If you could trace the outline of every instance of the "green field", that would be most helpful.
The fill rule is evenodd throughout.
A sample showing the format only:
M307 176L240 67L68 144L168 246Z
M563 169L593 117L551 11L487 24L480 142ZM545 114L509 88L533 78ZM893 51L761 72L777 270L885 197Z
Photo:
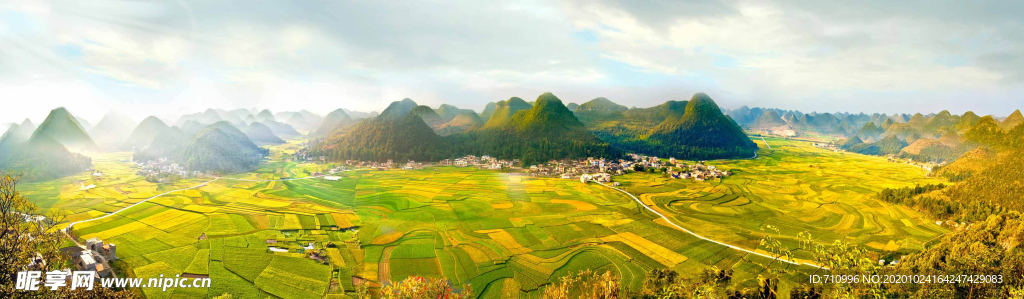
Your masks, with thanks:
M649 212L643 212L631 198L600 185L465 168L439 167L421 170L361 171L345 172L341 181L309 180L262 182L218 180L200 188L160 197L105 219L75 225L75 234L81 241L95 236L116 244L127 275L142 277L187 273L211 275L212 288L202 291L183 289L166 292L143 289L148 298L210 296L231 293L240 298L259 297L304 298L353 293L353 276L370 281L374 287L412 275L446 277L456 285L470 284L483 297L519 296L538 297L543 286L561 276L584 269L611 270L621 278L624 287L638 288L648 270L667 267L684 272L713 266L735 270L733 281L750 284L770 260L700 239L664 224ZM915 166L886 162L884 158L833 152L813 147L807 142L768 138L773 150L767 150L759 140L758 159L707 162L737 174L721 180L702 182L666 179L659 173L634 173L613 179L681 226L712 239L756 251L765 224L779 227L783 241L796 248L795 235L806 230L822 245L841 239L868 247L880 255L898 255L919 250L926 242L947 231L916 211L876 201L872 197L879 189L937 182ZM136 166L126 161L131 153L117 153L93 157L95 167L106 174L101 177L83 174L49 182L22 184L23 193L42 208L64 211L72 222L97 217L169 190L195 186L210 179L191 179L160 185L149 183L134 174ZM250 179L299 178L330 165L297 163L287 155L299 146L295 141L273 148L269 159L257 172L232 176ZM330 258L326 265L307 258L303 248L311 244ZM268 245L285 249L289 252L271 252ZM807 278L793 274L792 282ZM93 183L97 188L79 190Z

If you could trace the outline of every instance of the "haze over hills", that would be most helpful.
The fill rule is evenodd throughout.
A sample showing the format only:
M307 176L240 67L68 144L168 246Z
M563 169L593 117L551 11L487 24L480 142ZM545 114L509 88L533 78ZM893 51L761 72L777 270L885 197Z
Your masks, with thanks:
M319 126L312 134L315 136L325 136L345 125L351 124L354 120L342 109L336 109L325 116Z
M314 150L336 158L347 157L400 158L428 160L448 158L466 154L489 155L535 162L550 159L591 155L613 155L629 152L690 159L738 158L751 156L756 148L742 128L756 133L825 135L843 139L836 143L843 149L864 154L889 155L926 161L950 161L979 146L994 143L1024 122L1019 110L1005 118L981 117L969 111L960 116L944 111L928 114L805 113L798 111L746 106L724 111L707 95L697 94L689 101L671 101L649 108L628 108L604 97L599 97L578 105L565 105L554 95L546 93L531 102L515 97L487 104L482 114L443 103L436 110L407 98L392 103L380 114L337 109L323 117L306 110L274 113L265 109L209 109L181 116L172 127L157 117L148 117L136 125L130 117L109 111L91 130L84 130L86 122L61 108L54 109L38 129L29 120L9 126L0 142L0 151L11 157L12 148L27 147L32 136L48 136L35 143L65 161L75 161L71 153L82 150L111 149L135 149L137 157L175 157L185 162L186 148L200 132L215 124L230 124L253 144L278 144L307 132L310 136L323 138ZM254 149L234 137L235 142L223 147L238 149L250 156ZM231 130L221 127L221 132L207 132L206 142ZM218 167L222 172L248 167ZM68 154L62 152L52 144L60 144ZM427 135L420 123L433 131ZM410 131L399 130L408 126Z
M170 127L161 120L155 116L151 116L146 118L136 126L123 145L123 148L128 149L141 149L152 143L156 136L162 133Z
M62 107L51 111L47 117L33 133L29 140L30 143L35 139L44 139L44 136L57 142L65 147L80 150L94 150L98 147L75 119L73 115ZM39 145L50 145L50 140L40 140Z
M111 111L104 115L104 116L96 126L89 130L89 134L99 146L106 148L112 148L121 145L128 137L137 125L134 120L126 115L117 112Z

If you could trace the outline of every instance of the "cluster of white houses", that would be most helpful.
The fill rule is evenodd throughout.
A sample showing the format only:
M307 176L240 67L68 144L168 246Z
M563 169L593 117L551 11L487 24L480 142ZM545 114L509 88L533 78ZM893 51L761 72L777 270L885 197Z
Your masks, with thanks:
M91 238L86 241L85 247L74 246L63 248L62 253L70 257L77 270L82 271L95 271L99 277L107 277L111 275L112 271L108 262L118 259L115 252L117 248L115 244L105 244L100 238Z
M176 163L168 163L167 158L159 158L161 159L144 162L136 162L136 165L142 168L136 172L137 175L145 177L150 181L161 183L167 183L172 181L171 177L185 178L194 177L201 177L205 174L199 171L187 171L183 166Z

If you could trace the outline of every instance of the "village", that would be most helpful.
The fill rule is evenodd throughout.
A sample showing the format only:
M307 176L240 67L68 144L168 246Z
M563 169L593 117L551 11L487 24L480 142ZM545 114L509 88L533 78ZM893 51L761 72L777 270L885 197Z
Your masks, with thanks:
M612 182L612 177L638 171L659 172L672 179L688 179L696 181L719 179L732 175L731 171L720 169L713 165L706 165L706 161L698 161L692 164L688 164L674 158L665 159L631 153L626 155L628 159L613 159L597 158L551 160L545 163L523 167L519 159L500 159L486 155L480 156L471 155L434 162L419 162L410 160L404 163L397 163L390 159L385 162L346 160L342 162L343 166L337 166L323 173L317 172L311 174L334 180L339 180L334 174L343 171L348 167L386 171L394 169L414 170L437 166L472 167L483 170L497 170L521 173L534 177L576 179L582 182L596 181L602 183L612 183L615 187L620 184ZM297 155L297 158L310 162L325 161L325 157Z
M147 181L155 183L170 183L182 178L199 177L203 177L205 174L199 171L188 171L184 166L177 163L170 163L167 158L159 158L159 159L146 162L134 162L138 166L142 168L135 173L138 175L146 178Z

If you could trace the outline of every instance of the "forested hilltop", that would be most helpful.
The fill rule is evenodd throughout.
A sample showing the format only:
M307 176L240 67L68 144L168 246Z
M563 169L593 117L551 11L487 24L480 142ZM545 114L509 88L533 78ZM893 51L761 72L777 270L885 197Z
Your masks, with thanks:
M310 150L310 154L317 156L326 156L334 160L350 159L383 161L389 159L401 161L406 160L434 161L466 154L487 155L510 159L519 159L526 163L533 163L555 159L613 155L614 151L609 146L588 132L556 96L546 92L531 106L523 102L512 105L526 105L504 117L491 117L484 126L477 126L463 133L441 136L425 122L422 116L428 113L409 113L424 110L408 99L394 103L377 118L365 120L317 142ZM503 104L498 113L508 112L509 106Z
M627 108L602 97L578 106L574 113L553 94L544 93L531 103L515 97L489 105L482 115L487 117L483 125L475 113L465 112L448 122L428 107L418 105L409 99L392 103L378 118L365 120L317 141L308 154L328 157L334 160L437 160L464 155L489 155L505 159L519 159L526 165L553 159L574 158L597 156L614 158L627 151L661 156L691 159L742 158L752 157L757 148L740 127L726 117L710 97L702 93L694 95L692 100L680 102L673 101L651 108ZM456 121L460 123L457 130L450 129ZM455 107L442 107L450 111Z

